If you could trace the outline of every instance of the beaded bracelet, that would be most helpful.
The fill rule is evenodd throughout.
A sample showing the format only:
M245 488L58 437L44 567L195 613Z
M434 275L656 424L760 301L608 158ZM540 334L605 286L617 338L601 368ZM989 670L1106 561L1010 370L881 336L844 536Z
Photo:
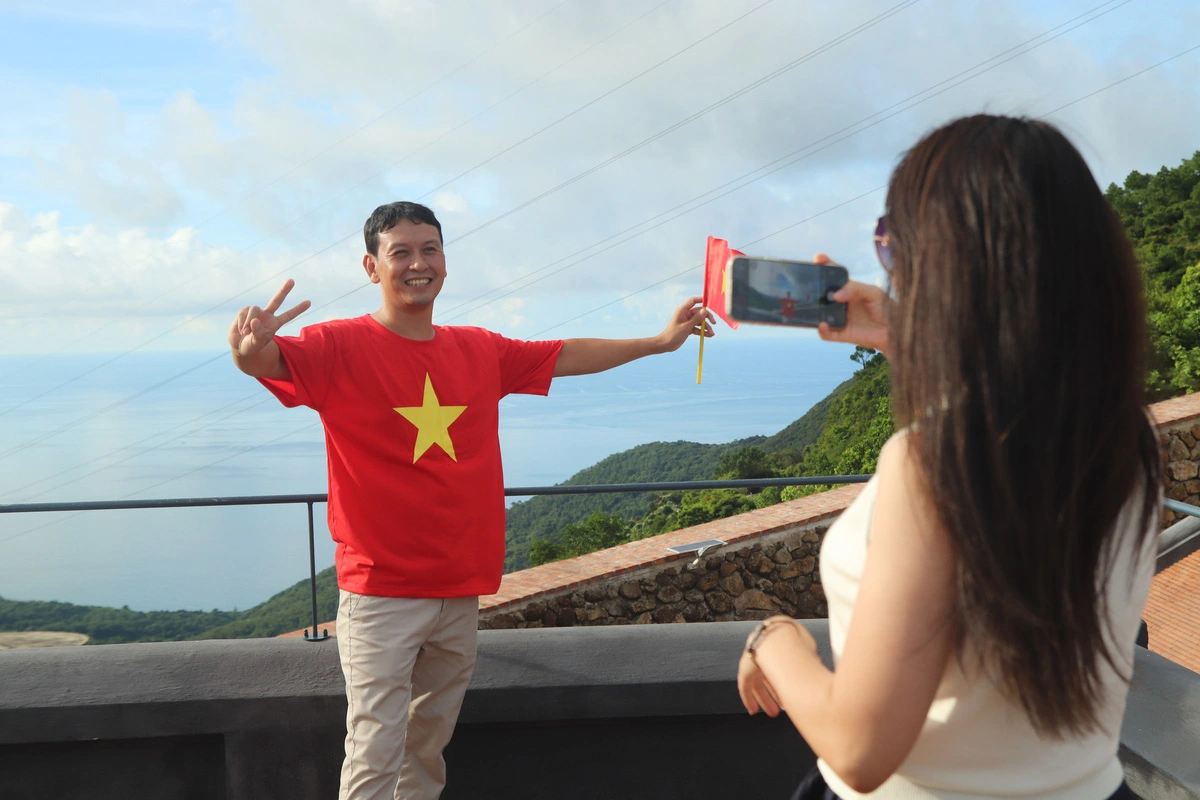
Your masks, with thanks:
M795 620L783 617L772 617L760 623L751 633L747 640L744 652L754 662L757 648L769 629L778 624L785 623L797 624Z

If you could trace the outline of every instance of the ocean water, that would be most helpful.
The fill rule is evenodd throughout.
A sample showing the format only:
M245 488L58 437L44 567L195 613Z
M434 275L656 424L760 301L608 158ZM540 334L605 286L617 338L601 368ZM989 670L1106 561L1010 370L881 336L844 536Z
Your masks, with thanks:
M283 408L254 381L235 371L224 352L132 354L109 362L112 356L0 357L0 504L108 499L231 496L325 492L324 437L315 411ZM501 405L501 442L508 487L556 484L611 454L646 442L685 440L712 443L774 433L805 412L854 371L849 347L826 344L807 333L773 338L726 336L706 345L704 382L697 387L695 343L674 354L645 359L599 375L556 379L549 397L510 396ZM263 601L308 574L307 517L304 505L0 515L0 596L11 599L45 600L151 609L241 609ZM334 558L321 504L315 507L318 569L331 565Z

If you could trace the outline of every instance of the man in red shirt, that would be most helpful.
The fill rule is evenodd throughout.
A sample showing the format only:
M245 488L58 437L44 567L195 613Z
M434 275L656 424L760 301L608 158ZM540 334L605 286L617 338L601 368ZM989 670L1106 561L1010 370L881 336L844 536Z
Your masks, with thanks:
M377 800L438 798L445 783L444 748L450 738L475 662L478 596L498 591L505 551L503 482L498 431L498 403L507 393L546 394L553 377L597 373L650 354L676 351L707 315L696 296L677 309L663 333L639 340L578 339L536 342L513 340L480 328L432 324L433 304L447 275L441 227L431 209L402 201L377 208L364 225L366 274L381 288L382 304L374 314L309 325L296 338L275 333L309 307L308 300L277 314L294 284L289 279L264 308L242 308L228 333L237 368L258 379L286 406L306 405L318 411L325 428L329 478L328 516L340 589L337 635L348 700L346 749L340 798Z
M786 293L786 298L780 299L781 307L781 315L784 322L790 322L794 315L797 301L791 297L790 291Z

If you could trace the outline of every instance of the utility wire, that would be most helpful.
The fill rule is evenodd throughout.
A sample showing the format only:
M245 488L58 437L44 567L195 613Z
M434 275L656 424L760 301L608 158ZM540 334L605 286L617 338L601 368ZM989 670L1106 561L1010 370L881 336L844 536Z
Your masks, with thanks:
M197 467L181 474L142 488L123 496L118 499L131 499L137 495L191 475L202 470L207 469L229 460L277 443L290 437L312 429L314 425L313 421L309 423L268 441L243 448L230 454ZM87 512L82 510L60 517L0 539L0 545L43 529L67 521Z
M420 152L443 140L472 121L485 114L623 31L671 0L665 1L608 36L543 74L485 109L372 174L330 199L295 218L265 235L209 268L208 272L218 269L263 243L273 238ZM197 314L191 316L162 332L36 395L0 411L2 417L75 382L132 353L137 351L187 325L193 321L226 306L243 295L276 279L281 275L353 237L353 232L337 242L246 289ZM402 101L357 130L220 212L221 214L314 160L321 155L376 123L419 95L435 87L468 65L528 28L570 0L565 0L523 28L467 62L454 71ZM108 320L95 327L82 338L89 339L125 317ZM128 313L135 314L158 302L156 298L147 301ZM201 273L195 273L174 288L181 289L199 278ZM60 353L70 348L70 343L55 351Z
M110 461L88 472L33 494L28 499L32 500L145 454L159 449L181 439L196 435L222 422L266 403L274 398L270 395L259 391L244 396L232 402L202 414L177 426L173 430L181 429L250 400L257 401L217 419L199 425L158 443L144 448L116 461ZM67 469L6 491L0 497L7 497L43 483L59 478L100 461L106 461L121 453L160 438L173 431L164 431L148 436L112 451L81 462Z
M1055 27L1042 34L1005 51L975 66L960 72L943 81L933 85L933 86L916 94L905 100L888 107L885 111L907 103L913 98L919 97L923 94L927 94L928 96L904 106L898 110L893 112L858 130L847 134L828 143L823 147L818 150L798 156L790 161L786 160L796 153L801 152L811 147L812 144L781 158L759 169L746 174L717 188L720 189L726 187L751 175L755 172L777 165L768 171L748 181L743 186L767 176L768 175L781 170L800 160L830 147L847 138L881 123L887 119L905 111L914 106L924 102L955 87L975 78L984 73L1018 57L1059 37L1082 25L1092 21L1107 13L1131 2L1131 0L1123 0L1115 5L1113 5L1114 0L1102 4L1085 13ZM709 198L698 205L686 211L681 212L672 217L660 221L642 231L627 237L598 251L594 252L587 256L570 263L546 275L524 284L521 288L525 288L536 282L563 271L597 255L612 249L617 246L627 241L662 225L699 208L712 202L732 192L742 188L742 186L735 186L735 187ZM39 443L49 437L75 426L71 425L60 429L55 430L43 437L19 447L15 450L11 449L0 454L0 461L12 454L21 450L30 445ZM863 122L872 118L883 112L878 112L870 116L841 130L822 138L813 143L814 144L824 141L836 136L843 131L855 128ZM354 289L326 303L314 310L318 310L337 302L371 284L363 284ZM1032 42L1039 39L1045 39L1034 46L1011 55L1008 55ZM490 300L488 303L493 302L511 294L520 289L513 290ZM83 419L85 421L116 406L112 406ZM906 6L906 4L901 4L884 13L895 13L896 10ZM164 382L164 383L186 374L186 370L184 373L180 373ZM1106 6L1111 6L1095 16L1090 16L1101 9L1105 9ZM694 199L687 201L681 205L686 205L700 198L692 198ZM487 303L483 303L470 310L473 311L487 304ZM933 89L944 87L932 94L928 94ZM1055 31L1060 31L1049 38L1044 38ZM880 21L880 17L877 17L871 22L876 23ZM259 283L261 285L271 278L269 278ZM596 246L596 244L584 249L586 250ZM953 82L959 78L963 78L956 83ZM160 383L153 388L164 385ZM635 228L646 223L639 223L639 226L634 226ZM1067 30L1059 30L1065 27ZM710 190L709 195L713 191L718 190ZM1077 21L1083 19L1082 23ZM701 194L700 199L705 196ZM453 308L460 308L461 305ZM458 317L464 316L461 313ZM915 2L915 0L910 0L910 2ZM115 405L120 405L124 403L119 403ZM947 82L951 85L946 86ZM986 65L986 68L980 69ZM672 213L669 211L663 213ZM325 252L323 250L317 252ZM159 334L163 336L167 334ZM679 205L674 208L679 208ZM312 255L307 258L312 258ZM1078 23L1073 25L1071 23ZM780 164L781 161L785 163ZM615 234L619 236L620 234Z
M1055 108L1038 116L1048 117L1193 52L1200 50L1200 45L1196 45ZM311 423L271 440L247 447L241 450L149 487L141 489L120 499L125 499L189 475L240 455L268 446L288 437L312 428ZM578 320L618 303L630 297L695 271L703 265L696 265L676 273L570 319L534 334L534 338L562 326ZM743 247L759 243L827 213L881 191L886 186L879 186L858 195L757 239L744 243ZM0 540L1 544L71 518L67 517L43 524Z
M553 330L584 318L636 295L684 276L703 268L705 264L701 263L689 267L592 309L577 316L544 329L529 338L535 339ZM805 223L876 193L886 188L886 184L874 188L825 209L760 238L745 243L739 246L751 246Z
M943 81L938 84L936 84L923 92L917 94L911 97L917 97L923 94L927 93L932 89L941 86L946 83L954 81L957 78L972 72L975 72L975 74L971 75L963 80L941 89L941 90L931 95L920 100L916 103L912 103L911 105L906 106L898 111L895 112L879 120L866 127L872 127L877 124L896 114L900 113L905 110L907 110L913 106L919 104L920 102L924 102L932 97L936 96L963 83L976 77L977 77L985 72L1011 60L1030 51L1035 48L1047 43L1071 30L1073 30L1081 25L1091 21L1108 12L1114 10L1119 7L1126 4L1132 0L1125 0L1113 7L1106 10L1102 13L1088 19L1084 22L1067 29L1066 31L1062 31L1049 39L1045 41L1039 43L1033 47L1028 48L1028 49L1011 56L1010 57L996 63L991 63L986 69L980 70L979 69L980 67L989 63L995 61L1005 55L1012 52L1037 39L1042 38L1049 34L1051 32L1070 24L1070 23L1089 15L1090 14L1099 9L1104 8L1104 6L1111 6L1113 3L1106 3L1096 7L1096 8L1091 11L1077 17L1067 22L1053 28L1045 34L1043 34L1030 40L1006 51L986 61L967 70L965 70ZM563 323L560 323L537 334L535 334L535 337L541 335L547 331L552 330L563 325L581 318L601 309L608 307L618 302L620 302L628 297L632 296L648 289L666 282L689 272L697 268L698 267L690 267L689 269L682 272L668 277L656 282L650 286L637 291L638 292L633 292L623 296L615 300L605 304L584 314L567 321ZM1149 71L1168 62L1187 54L1192 51L1189 49L1173 56L1158 63L1142 70L1127 77L1122 79L1116 83L1112 84L1111 85L1100 89L1090 94L1083 97L1077 99L1066 105L1071 105L1075 103L1080 102L1085 99L1108 89L1125 81L1132 79L1132 78ZM319 308L322 308L336 302L353 293L357 291L363 287L359 287L333 300L328 303L324 304ZM837 142L849 137L851 135L855 135L862 131L860 130L835 140L835 141L825 146L828 147L833 145L831 144L836 144ZM43 440L51 435L55 435L63 429L59 429L48 434L40 439L36 440L36 441L28 444L34 444ZM92 416L98 415L100 413L104 413L117 405L124 404L120 402L113 406L103 409ZM777 171L789 165L795 161L785 163L785 164L770 171L773 172ZM14 452L10 450L6 453L0 454L0 460ZM652 227L657 227L662 224L671 220L668 219L656 224ZM753 244L763 240L770 237L763 237L763 239L756 240L746 244ZM605 252L602 250L585 257L590 258L594 256L599 254L601 252ZM702 205L706 204L718 198L713 197L701 204ZM906 100L901 102L894 105L888 108L893 108L897 105L900 105L909 101ZM754 179L755 180L759 179L767 174L771 174L770 172L763 174ZM803 222L808 220L806 219L792 225L789 228L802 223ZM570 266L572 266L575 264L570 264L555 272L563 271L561 269L565 269ZM776 235L784 230L788 229L786 228L770 235L772 236ZM159 386L164 385L161 383L150 389L151 390ZM878 191L878 189L872 189L868 194L873 192ZM616 246L616 244L604 249L606 250ZM618 244L623 243L621 242L626 241L629 239L625 239L617 243ZM682 216L682 214L672 217L671 219L677 218L678 216ZM688 211L683 213L690 213L691 210L696 210L694 208ZM839 206L835 206L835 208L845 204L846 203L839 204ZM162 383L165 383L175 378L172 378ZM800 157L807 157L807 155L811 155L811 153L806 155ZM876 116L881 112L877 112L877 114L871 116ZM833 136L837 134L832 134L829 136ZM647 231L642 231L641 233L645 233ZM852 202L854 198L850 201L845 202ZM822 213L827 213L828 209L826 212L819 212ZM535 280L529 284L536 282ZM725 192L726 195L730 192ZM696 206L697 209L701 206ZM186 374L186 372L181 374L179 375ZM548 275L542 277L549 277ZM1053 111L1048 113L1054 113ZM869 117L865 119L871 119ZM854 127L853 125L848 127ZM863 128L864 131L867 128ZM776 161L771 163L777 163ZM719 197L724 195L718 195ZM633 238L632 236L627 238ZM581 259L582 261L587 259ZM180 377L178 375L174 377ZM89 420L92 417L88 417ZM69 427L74 427L72 426L66 426ZM1191 49L1196 49L1195 47ZM855 123L856 125L860 123ZM846 130L845 128L841 130ZM829 138L828 136L824 138ZM820 149L825 149L824 147ZM798 158L794 160L799 160ZM747 174L752 174L751 172ZM740 186L736 188L741 188ZM730 191L735 191L735 189ZM646 230L653 229L650 228ZM640 233L636 235L641 235ZM578 261L574 263L579 263ZM499 299L498 297L494 299ZM204 363L209 363L208 361ZM974 71L979 70L978 72ZM541 280L542 278L537 279ZM1067 106L1063 106L1064 108Z
M1196 45L1091 92L1039 115L1039 118L1046 118L1077 104L1195 51L1200 50L1200 45ZM623 301L633 296L703 268L704 264L698 264L659 280L642 288L543 330L533 335L534 339L562 326L578 320ZM739 245L748 247L776 236L835 209L886 189L886 183L832 207L759 238Z
M1052 41L1132 1L1128 0L1111 0L1105 3L914 94L851 124L815 140L775 160L748 172L615 234L482 294L451 307L446 313L450 313L511 286L520 285L443 321L452 322L488 305L562 272L696 210L852 137ZM622 236L619 241L575 260L569 260ZM545 272L567 260L565 266ZM1100 13L1090 16L1105 6L1112 6ZM673 213L694 203L692 207L679 213ZM1054 36L1049 35L1066 27Z
M458 236L454 241L459 242L466 238L592 174L606 166L631 154L729 103L826 52L919 2L921 0L906 0L858 26L751 83L743 87L619 153L599 162L588 169Z
M254 285L240 291L235 294L200 312L192 315L177 323L166 330L140 343L132 348L128 349L73 377L57 385L0 412L0 416L6 415L36 400L46 396L130 354L139 350L168 335L198 319L216 311L225 308L240 297L275 280L305 263L319 256L359 235L360 231L356 229L338 240L291 264L287 267L265 278ZM486 164L546 131L584 109L624 87L677 57L720 33L724 32L727 27L749 16L775 0L766 0L757 6L728 22L712 32L641 72L637 75L614 88L578 107L573 111L527 136L520 141L460 174L450 181L456 180ZM295 223L324 206L320 206L307 214L303 215L282 228L262 238L242 251L242 253L280 232ZM425 193L420 199L427 197L450 183L448 182ZM542 76L542 79L564 65L560 65ZM93 333L105 327L111 323L105 323L96 329ZM228 259L213 267L215 269L232 259ZM350 189L334 198L335 200L342 196L356 187ZM379 174L378 172L363 181L364 183ZM908 0L910 4L919 0ZM403 157L401 161L407 158L411 153ZM655 10L663 4L650 10ZM389 167L379 172L386 171ZM140 308L145 308L148 303ZM1 460L4 455L0 455Z
M229 211L312 163L320 157L338 147L384 119L412 101L443 84L449 79L534 26L572 0L563 0L528 23L469 59L423 88L405 98L351 132L338 139L326 147L230 204L196 225L197 229L221 217Z
M610 40L674 0L663 1L606 36L458 124L372 173L328 200L312 208L240 249L228 257L209 268L208 272L218 269L241 255L245 255L259 245L275 237L385 173L452 135L462 128ZM0 416L4 416L125 356L140 349L156 339L150 339L109 359L35 397L30 398L0 412ZM224 301L230 302L299 265L303 260ZM95 327L82 338L90 338L124 318L109 319ZM188 278L176 286L177 290L187 286L200 278L203 273L193 272ZM157 298L148 301L133 309L127 316L136 314L157 302ZM172 332L196 318L194 316L166 332ZM71 347L69 343L51 354L63 353ZM352 239L357 231L344 237L337 244Z
M154 384L125 397L91 413L23 443L12 447L0 453L0 462L48 439L75 428L99 416L122 406L178 379L218 360L228 357L226 353L220 353Z
M700 208L716 200L811 156L958 86L1058 38L1127 4L1133 0L1109 0L1090 10L975 65L866 117L816 140L784 156L675 206L657 215L607 237L500 286L451 307L442 314L454 312L469 304L516 284L521 284L518 288L501 294L464 312L440 320L440 322L452 322L489 304L526 288L546 278L564 271ZM642 227L648 227L574 261L569 260ZM331 301L336 302L372 284L365 283ZM687 210L651 225L654 222L693 203L699 203ZM569 261L566 265L534 280L529 279L564 262ZM827 141L825 146L807 153L803 152ZM574 178L562 184L559 188L574 182ZM853 131L843 136L838 136L848 131ZM463 237L459 237L452 242L460 241ZM883 20L876 18L872 23ZM894 113L886 113L898 108ZM876 117L876 121L868 125Z

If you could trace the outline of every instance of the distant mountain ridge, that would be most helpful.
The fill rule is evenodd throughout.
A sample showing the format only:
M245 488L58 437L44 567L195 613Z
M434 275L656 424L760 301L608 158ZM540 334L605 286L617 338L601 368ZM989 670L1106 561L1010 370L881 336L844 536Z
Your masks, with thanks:
M90 644L102 644L199 639L270 637L312 626L310 582L306 577L265 601L244 611L136 611L126 608L78 605L51 601L17 601L0 598L0 631L61 631L87 634ZM723 455L754 445L771 453L793 447L800 451L817 439L823 428L832 402L852 383L853 377L787 427L770 437L756 436L724 444L701 444L687 441L646 443L608 457L562 482L571 485L694 480L711 479ZM522 561L513 552L524 554L531 539L556 535L566 524L577 523L598 509L631 517L642 515L650 505L654 493L543 496L514 504L508 511L508 566ZM318 572L318 618L323 622L337 617L338 591L333 567Z
M757 447L769 453L790 449L800 452L816 441L824 427L833 402L845 393L854 381L852 377L837 387L802 416L774 435L751 437L724 444L703 444L686 441L648 443L610 456L581 471L559 485L577 485L683 481L712 479L723 456L748 447ZM654 493L607 493L603 494L539 496L513 504L508 510L506 524L506 571L528 567L528 547L533 540L553 538L568 524L577 523L597 511L633 518L646 514L651 504Z
M88 634L90 644L103 644L200 639L269 637L312 626L312 605L309 579L305 578L262 603L244 611L160 611L142 612L124 608L79 605L50 601L17 601L0 598L0 631L61 631ZM338 594L334 569L331 567L318 573L318 616L321 623L333 619L337 614Z

